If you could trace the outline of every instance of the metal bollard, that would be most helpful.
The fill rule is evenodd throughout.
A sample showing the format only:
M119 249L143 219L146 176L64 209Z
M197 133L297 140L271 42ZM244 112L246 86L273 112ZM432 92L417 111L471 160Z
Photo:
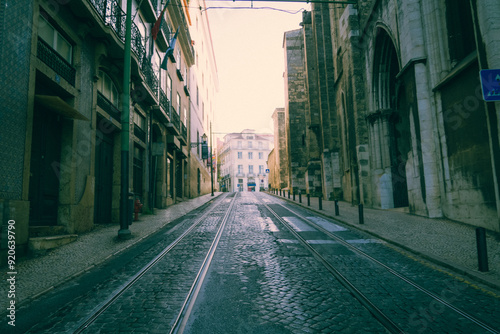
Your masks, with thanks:
M360 203L358 207L359 217L359 224L364 224L363 208L363 204Z
M339 216L339 211L338 200L335 200L335 215L338 216Z
M279 195L282 196L282 189L279 190Z
M484 272L485 272L489 271L488 262L487 250L486 239L486 232L485 228L481 227L477 227L479 228L476 228L476 238L478 257L478 267L479 271Z
M319 210L322 210L322 194L320 194L319 197Z
M310 195L308 192L307 197L307 205L310 206Z
M295 196L296 198L295 190L293 193L293 201L295 201Z
M302 203L302 199L301 192L299 189L299 203Z
M290 199L290 190L288 190L288 199Z

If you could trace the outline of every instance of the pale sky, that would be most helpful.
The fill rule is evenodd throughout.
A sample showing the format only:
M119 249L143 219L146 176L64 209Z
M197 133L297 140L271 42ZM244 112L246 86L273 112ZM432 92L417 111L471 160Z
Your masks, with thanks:
M248 1L212 1L206 0L207 7L245 7L249 9L208 9L209 19L218 71L220 86L215 113L214 133L240 132L245 129L253 129L260 133L272 133L272 121L271 116L275 108L284 107L284 83L283 78L284 64L283 36L285 31L295 30L300 28L299 24L302 20L302 10L311 8L305 3L253 2L254 9L250 9L252 2ZM290 11L299 11L296 15L270 9L258 9L256 8L268 7ZM216 134L216 137L223 137L223 134Z

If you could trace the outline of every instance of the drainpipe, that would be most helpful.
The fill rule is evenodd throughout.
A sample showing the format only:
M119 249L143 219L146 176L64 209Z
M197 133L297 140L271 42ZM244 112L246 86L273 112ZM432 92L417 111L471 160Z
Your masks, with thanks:
M120 229L117 236L121 239L127 239L131 237L131 233L129 229L129 221L131 217L131 213L128 206L129 186L129 136L130 104L130 78L131 56L131 22L132 0L127 0L126 23L126 30L124 50L124 66L123 89L123 109L121 117L121 180L120 203Z

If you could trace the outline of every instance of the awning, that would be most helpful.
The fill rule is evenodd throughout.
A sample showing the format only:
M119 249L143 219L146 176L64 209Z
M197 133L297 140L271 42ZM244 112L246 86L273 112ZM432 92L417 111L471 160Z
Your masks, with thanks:
M35 101L55 112L56 112L63 116L68 118L89 121L89 119L83 115L77 110L75 109L59 97L57 96L39 95L35 95Z

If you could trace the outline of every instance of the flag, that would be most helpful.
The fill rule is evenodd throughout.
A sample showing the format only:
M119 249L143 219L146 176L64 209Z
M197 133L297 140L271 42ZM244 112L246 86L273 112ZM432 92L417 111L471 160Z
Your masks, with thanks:
M152 29L152 34L153 40L156 40L158 34L163 20L163 16L166 9L168 5L170 0L167 0L167 1L157 20L154 25Z
M170 56L173 54L175 47L177 37L179 30L179 26L176 31L176 32L173 37L169 44L169 46L166 52L165 57L160 67L165 70L167 70L167 65L169 56Z

